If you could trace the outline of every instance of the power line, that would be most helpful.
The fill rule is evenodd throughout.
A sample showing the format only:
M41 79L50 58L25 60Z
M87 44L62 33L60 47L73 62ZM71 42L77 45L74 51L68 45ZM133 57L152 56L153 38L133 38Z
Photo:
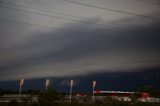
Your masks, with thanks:
M18 6L34 10L37 10L35 11L25 10L23 9L8 7L1 5L0 6L0 7L9 9L14 10L26 12L35 14L42 15L54 18L62 19L67 20L71 20L73 21L87 23L92 24L100 26L104 25L103 24L93 23L95 22L89 21L85 21L88 20L92 20L89 18L81 17L67 14L63 13L55 12L55 14L57 14L67 16L76 18L81 19L86 19L84 20L79 20L71 18L62 17L53 15L54 11L53 13L43 10L37 9L27 6L25 6L21 5L8 2L3 2L1 3L10 4L16 6ZM133 28L129 28L126 26L127 27L122 27L122 24L113 23L104 21L106 23L111 25L115 25L111 27L115 27L123 29L127 31L141 31ZM41 27L45 27L45 26L38 26ZM46 28L47 27L49 26L46 26ZM107 28L102 28L105 29Z
M28 10L30 11L27 10L15 8L5 6L1 5L0 6L0 7L9 9L14 10L26 12L34 14L46 16L54 18L62 19L67 20L75 20L73 19L65 18L53 15L48 14L41 12L37 11L39 12L32 11Z
M53 12L45 10L43 9L44 10L40 9L39 9L28 6L21 5L9 2L4 1L0 1L3 3L17 6L31 9L38 11L45 12L45 13L54 14L52 13L57 14L67 16L77 18L83 18L85 17L80 17L71 15L69 14L56 12L54 11L55 12L51 11Z
M8 4L12 5L26 8L38 11L38 13L34 11L23 10L15 8L5 7L3 5L3 9L4 8L12 9L20 11L28 12L36 14L43 15L50 17L61 19L68 20L72 20L78 22L82 22L96 25L101 26L104 24L100 24L94 23L91 21L85 21L88 20L92 20L89 18L76 16L64 13L54 12L52 12L49 11L37 9L29 6L25 6L9 2L6 2L2 1L2 3ZM103 21L108 24L113 25L112 27L115 27L123 29L127 31L138 31L138 32L142 30L138 30L130 27L129 25L129 27L125 26L127 27L122 27L122 24L120 24L109 22ZM53 13L66 16L72 17L80 19L87 19L85 20L79 20L71 18L59 17L60 16L51 15L51 13L53 14ZM102 28L105 29L107 28Z
M90 18L86 18L86 17L74 16L74 15L66 14L66 13L55 12L55 11L48 11L48 10L44 10L44 9L42 10L42 9L37 9L37 8L34 8L29 6L24 6L24 5L15 4L15 3L7 2L2 0L1 2L6 4L15 5L15 6L24 7L24 8L28 8L33 10L40 11L40 12L48 13L48 14L59 14L59 15L64 15L64 16L74 17L74 18L82 19L82 18L87 20L91 20ZM154 20L154 21L160 21L160 18L156 18L156 17L151 17L153 21ZM141 17L143 17L143 18L149 18L151 16L143 17L142 15ZM61 0L61 1L66 1L66 0ZM67 0L68 2L70 2L70 0ZM135 14L137 16L138 15L139 16L139 14ZM121 24L116 24L116 25L121 25ZM129 15L133 15L134 13ZM113 23L110 23L110 24L113 24ZM106 22L106 21L103 21ZM157 20L157 19L159 19ZM107 23L109 23L107 22ZM49 16L49 15L48 15ZM155 18L155 19L154 19ZM115 24L115 23L114 23Z
M50 17L55 18L66 20L71 20L76 22L80 22L92 24L100 26L104 25L102 24L100 24L89 21L84 20L80 20L74 19L62 17L49 14L48 15L45 11L45 13L41 11L42 12L35 10L37 11L30 11L22 9L15 8L3 6L4 5L0 5L0 7L9 9L14 10L26 12L36 14ZM136 31L138 30L131 28L121 27L119 26L123 26L121 24L111 23L105 21L105 23L112 25L114 25L114 27L122 28L123 29ZM86 19L88 20L90 19L88 18ZM80 17L78 18L80 19ZM83 18L85 19L87 18Z
M126 11L113 9L104 7L101 7L97 6L84 3L76 1L68 0L60 0L63 1L68 2L74 4L85 6L95 8L104 10L111 11L119 13L127 14L141 17L148 18L153 20L160 21L160 18L156 17L149 16L141 14L138 14Z

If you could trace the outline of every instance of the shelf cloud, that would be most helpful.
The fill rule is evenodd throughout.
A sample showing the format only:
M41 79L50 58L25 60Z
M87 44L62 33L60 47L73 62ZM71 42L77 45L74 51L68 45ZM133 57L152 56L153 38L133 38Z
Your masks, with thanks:
M34 13L21 12L16 12L15 16L10 12L15 10L2 9L0 12L4 14L0 18L0 19L4 18L9 21L1 21L0 30L1 28L0 51L0 80L10 80L17 79L21 77L28 78L53 77L76 76L85 75L96 72L115 72L126 71L128 72L134 69L157 67L160 65L160 24L158 20L147 19L143 17L134 16L130 15L125 15L121 14L118 18L114 18L107 20L105 16L99 17L99 13L92 13L84 18L79 19L75 18L68 18L71 20L65 20L57 19L57 21L47 16L40 16ZM66 11L70 11L71 15L77 15L78 8L82 8L82 5L76 8L75 5L55 0L54 2L63 7L63 5L75 7L75 10L70 10L70 7L66 7ZM160 12L156 6L151 14L150 10L147 14L146 10L142 11L145 15L150 16L159 12ZM40 4L31 4L38 7L45 4L38 3ZM99 9L93 9L89 12L100 11ZM35 1L26 1L27 5L31 5L30 3ZM109 0L113 6L119 5ZM42 28L47 25L55 28ZM57 7L53 7L60 11L64 11ZM47 0L47 6L51 1ZM19 8L23 10L30 11L23 8ZM122 0L122 2L126 3L125 0ZM119 8L125 8L122 6L118 7ZM132 4L128 1L128 5ZM102 13L106 13L104 11L101 10ZM10 17L6 19L6 16L10 16ZM156 18L160 17L157 14ZM17 6L11 8L18 8ZM85 7L90 9L92 7ZM81 0L81 1L85 3L85 1ZM135 8L137 3L135 2ZM49 5L48 9L51 9ZM18 20L15 22L12 20ZM45 19L45 22L41 21ZM35 28L34 25L38 25ZM94 4L99 4L95 2ZM115 14L113 12L113 17ZM67 18L67 16L62 18ZM52 25L52 20L54 20ZM106 1L100 0L104 2ZM30 23L34 22L34 24ZM24 19L22 18L27 17Z

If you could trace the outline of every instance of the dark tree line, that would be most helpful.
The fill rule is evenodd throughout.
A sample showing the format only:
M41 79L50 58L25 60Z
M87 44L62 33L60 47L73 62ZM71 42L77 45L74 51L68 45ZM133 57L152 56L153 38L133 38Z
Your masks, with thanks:
M160 90L158 89L153 88L155 87L149 86L142 86L144 87L139 87L137 90L137 92L142 92L149 93L152 97L156 97L160 98Z

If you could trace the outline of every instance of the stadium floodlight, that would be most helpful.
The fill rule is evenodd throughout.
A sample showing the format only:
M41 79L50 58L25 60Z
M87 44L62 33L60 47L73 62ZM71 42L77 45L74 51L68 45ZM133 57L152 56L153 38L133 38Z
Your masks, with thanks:
M21 78L19 84L20 85L19 92L20 96L21 95L22 89L23 84L24 86L24 80L25 79Z
M50 83L50 79L46 79L45 84L45 88L47 92L48 88L48 87Z
M92 98L94 102L95 96L94 98L94 93L96 85L96 81L93 81L93 87L92 85L93 91L93 98Z
M72 90L74 82L73 80L70 80L70 95L69 99L70 97L70 103L72 100Z

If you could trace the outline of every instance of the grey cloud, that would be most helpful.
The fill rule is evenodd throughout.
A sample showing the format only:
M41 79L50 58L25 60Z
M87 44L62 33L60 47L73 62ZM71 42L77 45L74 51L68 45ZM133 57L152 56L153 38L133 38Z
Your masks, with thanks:
M68 22L59 28L51 30L42 31L42 28L34 28L30 26L26 25L22 25L11 23L3 23L4 26L1 25L0 28L2 32L0 42L0 73L1 75L0 80L4 80L17 79L20 77L28 78L45 77L50 77L54 76L59 77L65 76L84 75L89 74L94 72L113 71L119 71L123 70L128 71L133 69L142 68L152 67L160 65L160 41L160 36L159 38L160 30L160 23L152 21L148 22L145 21L141 18L130 17L128 16L115 21L109 21L114 23L124 24L116 26L105 23L103 17L90 18L91 23ZM62 29L70 29L76 32L65 31ZM25 17L25 14L20 14L16 17ZM97 23L104 24L100 26ZM134 30L129 30L130 28L134 28ZM14 18L12 16L9 15L10 18ZM26 16L26 19L31 18ZM34 23L34 20L30 21ZM85 22L87 20L81 20ZM38 22L43 20L39 20ZM131 22L129 21L134 20Z
M143 31L139 32L126 31L122 30L110 29L103 29L95 27L91 25L86 26L72 23L73 29L78 27L80 32L83 33L70 32L59 30L47 33L40 34L28 41L16 47L7 50L2 52L7 53L12 56L7 60L1 61L1 74L3 75L2 79L15 78L19 76L29 77L40 77L53 76L57 75L58 76L79 75L96 71L97 70L113 70L130 69L142 67L150 67L158 65L160 62L159 58L160 49L159 51L160 45L159 28L157 24L150 26L144 27ZM9 71L12 76L7 76ZM66 24L65 28L68 26Z

